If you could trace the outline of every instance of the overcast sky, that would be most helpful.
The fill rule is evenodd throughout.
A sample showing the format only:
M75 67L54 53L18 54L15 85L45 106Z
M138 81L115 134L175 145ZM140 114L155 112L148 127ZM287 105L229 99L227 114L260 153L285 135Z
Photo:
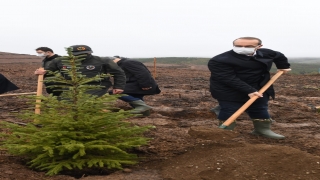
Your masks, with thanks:
M316 0L0 0L0 51L27 54L36 54L34 49L41 46L51 47L57 54L66 55L64 48L73 45L82 44L89 45L93 50L95 55L108 56L118 55L129 57L211 57L231 49L233 40L242 36L252 36L261 38L265 47L282 52L289 57L320 57L320 10Z

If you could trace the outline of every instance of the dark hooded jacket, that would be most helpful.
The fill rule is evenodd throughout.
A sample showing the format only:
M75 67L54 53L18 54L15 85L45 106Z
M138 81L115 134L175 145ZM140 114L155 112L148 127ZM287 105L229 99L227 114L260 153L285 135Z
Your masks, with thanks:
M19 89L16 85L9 81L6 77L1 74L0 75L0 94L5 93L9 91L11 91Z
M211 59L208 64L208 67L211 72L210 83L210 90L213 98L223 101L233 101L244 102L249 99L248 94L258 91L262 87L270 80L270 70L272 66L272 63L274 63L278 69L286 69L290 68L290 64L289 64L287 59L282 53L268 49L261 48L257 50L254 56L241 55L236 53L232 50L226 52L216 56ZM271 86L265 93L270 96L274 98L275 94L273 87Z
M126 94L137 94L148 95L159 94L161 91L158 86L156 82L153 78L150 72L146 66L142 63L136 60L121 57L121 60L117 62L118 66L120 66L124 71L126 75L126 85L123 93ZM147 90L142 90L142 88L150 88L148 87L152 87L151 89Z

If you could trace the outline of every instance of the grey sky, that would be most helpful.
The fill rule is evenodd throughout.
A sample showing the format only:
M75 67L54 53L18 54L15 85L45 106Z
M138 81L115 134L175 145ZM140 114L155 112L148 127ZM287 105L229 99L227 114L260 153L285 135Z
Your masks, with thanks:
M233 40L238 37L245 36L254 36L262 39L264 47L279 51L290 57L320 57L320 52L318 42L320 42L320 10L316 4L318 0L218 0L90 0L0 0L0 51L18 53L35 54L34 48L45 46L52 48L57 54L65 54L64 47L79 44L89 45L93 50L95 55L108 56L118 55L130 57L211 57L231 49Z

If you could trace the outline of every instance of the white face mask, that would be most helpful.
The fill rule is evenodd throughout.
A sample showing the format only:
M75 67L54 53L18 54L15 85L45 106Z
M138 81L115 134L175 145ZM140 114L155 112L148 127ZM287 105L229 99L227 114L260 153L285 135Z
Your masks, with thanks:
M37 56L42 57L46 57L45 53L41 53L37 54Z
M235 53L245 55L250 55L254 53L255 52L255 48L240 47L234 47L233 50Z

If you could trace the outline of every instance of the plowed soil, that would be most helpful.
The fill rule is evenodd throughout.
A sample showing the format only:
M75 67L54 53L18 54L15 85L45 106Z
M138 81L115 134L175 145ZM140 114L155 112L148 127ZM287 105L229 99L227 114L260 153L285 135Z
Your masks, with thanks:
M39 172L28 168L23 159L8 155L4 149L1 150L0 159L0 179L9 180L41 180L45 179L54 180L82 179L87 180L203 180L226 179L290 180L295 179L320 180L320 116L317 109L320 104L319 75L283 75L274 84L277 95L275 100L270 102L270 113L276 122L272 125L272 130L287 137L283 140L276 140L255 136L250 134L253 128L252 123L246 114L241 115L237 120L236 130L231 134L217 128L218 121L215 115L208 110L217 105L217 101L212 99L208 90L210 73L205 66L179 66L163 65L157 67L157 81L162 90L162 94L146 97L145 100L149 105L154 107L150 117L142 118L134 118L129 120L133 123L139 125L153 125L157 127L150 131L146 135L153 138L148 146L141 147L135 151L141 158L141 162L136 165L127 167L123 170L113 171L103 169L82 171L64 172L56 176L51 177L45 176L45 172ZM9 63L0 65L0 72L22 89L9 93L30 92L36 92L37 80L33 73L40 63ZM24 99L20 99L16 96L9 97L0 97L0 121L7 121L22 122L11 113L17 113L28 107ZM116 104L123 109L131 109L126 103L120 101ZM151 65L149 70L153 71Z

